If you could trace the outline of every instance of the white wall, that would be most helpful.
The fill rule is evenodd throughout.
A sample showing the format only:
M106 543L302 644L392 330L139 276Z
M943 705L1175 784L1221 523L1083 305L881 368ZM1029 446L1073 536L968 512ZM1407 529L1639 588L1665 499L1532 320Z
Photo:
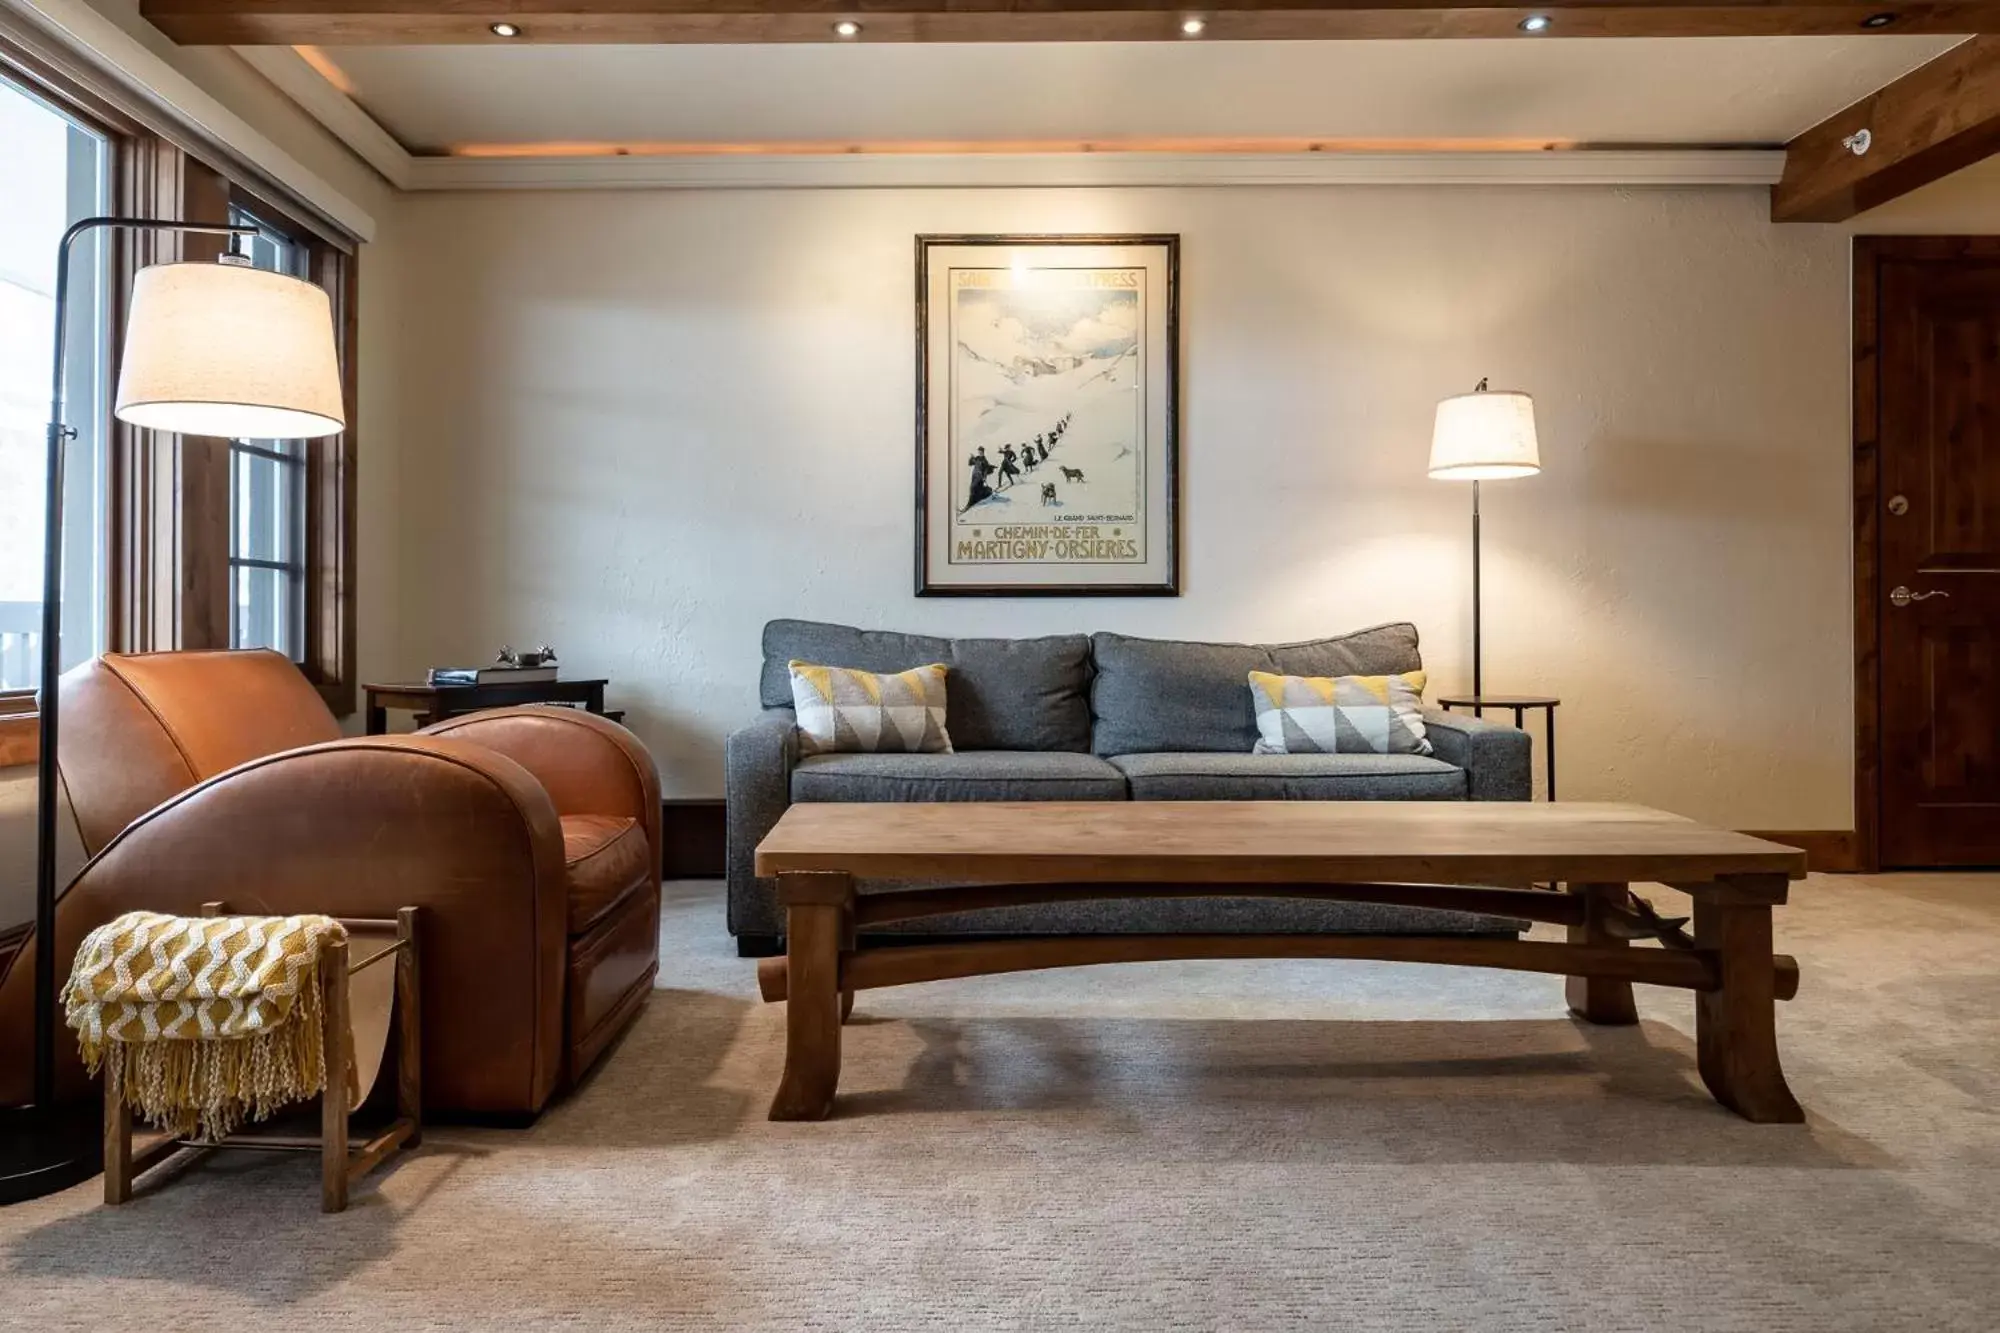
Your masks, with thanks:
M1020 634L1097 628L1196 638L1294 639L1406 616L1418 622L1439 685L1467 677L1467 489L1423 477L1432 404L1484 375L1538 395L1546 473L1486 489L1488 688L1562 695L1563 795L1641 800L1742 827L1833 828L1851 825L1847 239L1838 229L1770 226L1764 190L1343 187L1124 191L758 192L413 196L400 201L403 325L395 429L402 439L399 668L479 660L503 643L554 642L571 673L603 674L660 760L670 794L718 794L723 735L753 713L760 624L782 614L948 633ZM1185 595L1177 600L918 600L912 596L912 235L921 231L1177 231L1183 235Z

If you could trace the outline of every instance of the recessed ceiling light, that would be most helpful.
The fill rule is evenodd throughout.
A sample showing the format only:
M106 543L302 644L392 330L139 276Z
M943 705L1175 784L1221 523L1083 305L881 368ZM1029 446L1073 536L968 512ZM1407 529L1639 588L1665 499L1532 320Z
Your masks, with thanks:
M1899 16L1892 12L1879 12L1866 17L1861 24L1864 28L1875 29L1884 28L1896 22Z
M861 33L862 29L860 24L852 20L843 20L833 24L833 31L840 39L853 39Z
M1548 15L1534 14L1523 19L1518 25L1520 30L1530 33L1540 33L1552 27L1552 20Z
M1205 31L1206 21L1199 17L1188 17L1181 24L1181 31L1185 36L1194 37L1202 35Z
M507 22L497 22L489 25L489 30L495 35L502 38L514 38L520 36L522 31L517 25Z

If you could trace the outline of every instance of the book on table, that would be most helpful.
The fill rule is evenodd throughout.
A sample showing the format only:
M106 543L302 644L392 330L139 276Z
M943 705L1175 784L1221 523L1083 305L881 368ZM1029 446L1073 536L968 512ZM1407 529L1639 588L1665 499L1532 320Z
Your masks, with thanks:
M431 668L427 676L427 684L434 686L456 686L510 684L533 684L555 682L559 676L557 666L527 667L490 666L478 668Z

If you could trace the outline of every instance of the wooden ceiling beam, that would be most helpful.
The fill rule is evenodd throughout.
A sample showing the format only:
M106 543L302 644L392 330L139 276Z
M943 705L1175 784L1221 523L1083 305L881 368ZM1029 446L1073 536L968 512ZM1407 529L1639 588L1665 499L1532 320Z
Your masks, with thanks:
M2000 37L1981 36L1952 49L1802 134L1788 145L1783 177L1773 191L1773 221L1840 223L2000 151Z
M935 0L141 0L142 17L184 45L345 45L833 42L838 20L858 22L860 42L1042 42L1187 40L1181 25L1192 16L1203 20L1203 40L1264 40L1513 37L1531 41L1559 37L1636 37L2000 33L2000 0L1948 3L1857 0L1562 0L1496 7L1438 7L1434 0ZM488 26L501 19L519 26L518 38L497 37ZM1540 32L1522 30L1531 17L1550 21Z

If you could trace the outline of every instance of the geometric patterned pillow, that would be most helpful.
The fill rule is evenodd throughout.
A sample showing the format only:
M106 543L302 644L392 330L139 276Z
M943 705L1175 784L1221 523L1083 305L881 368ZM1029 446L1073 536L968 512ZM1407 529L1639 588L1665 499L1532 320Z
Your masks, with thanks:
M945 728L947 667L938 663L888 675L855 669L824 666L793 660L789 666L802 753L952 753L952 746Z
M1301 677L1250 671L1249 679L1260 737L1252 751L1261 754L1339 753L1432 754L1421 716L1421 696L1427 680L1423 671L1377 676Z

